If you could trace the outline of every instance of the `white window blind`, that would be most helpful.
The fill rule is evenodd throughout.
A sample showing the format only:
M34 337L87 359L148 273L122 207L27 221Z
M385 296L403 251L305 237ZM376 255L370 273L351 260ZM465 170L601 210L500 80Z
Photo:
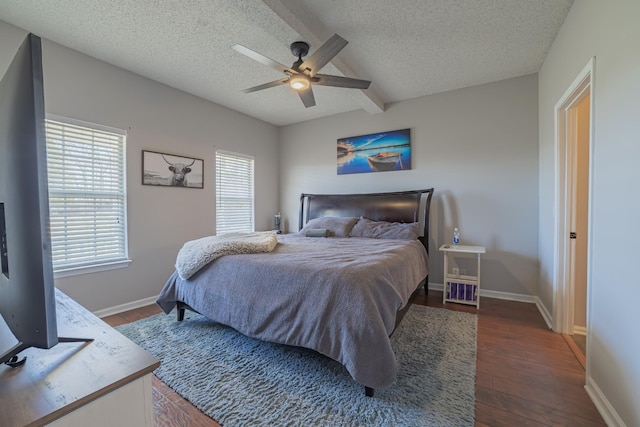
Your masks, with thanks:
M254 232L254 157L228 152L216 151L216 226L217 234L222 234L230 232Z
M64 122L53 120L46 121L50 223L53 265L55 271L81 268L127 261L125 167L125 132L70 122Z

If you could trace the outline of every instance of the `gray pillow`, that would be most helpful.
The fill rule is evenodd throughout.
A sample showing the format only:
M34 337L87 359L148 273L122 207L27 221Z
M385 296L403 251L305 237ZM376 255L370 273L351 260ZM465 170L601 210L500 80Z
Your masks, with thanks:
M420 235L419 223L404 223L380 221L374 221L367 218L361 217L352 229L350 233L350 237L361 237L381 239L396 239L413 240L417 239Z
M327 237L330 235L329 230L323 228L321 229L307 229L305 233L306 238L307 237Z
M351 230L359 219L356 217L322 217L318 218L314 218L307 223L298 234L305 235L308 230L315 229L328 229L328 236L343 237L348 237Z

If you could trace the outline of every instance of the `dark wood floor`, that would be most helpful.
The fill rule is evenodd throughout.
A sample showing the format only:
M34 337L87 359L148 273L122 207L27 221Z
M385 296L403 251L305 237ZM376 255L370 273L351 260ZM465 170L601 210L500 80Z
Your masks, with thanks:
M585 427L606 425L588 396L584 388L585 376L584 370L561 335L550 332L534 304L523 303L486 298L482 298L478 318L477 364L475 426L568 426ZM153 394L156 426L220 426L154 377ZM161 311L154 305L103 318L106 322L113 326L134 321ZM414 303L442 308L442 292L430 291L428 297L422 292ZM448 303L445 308L459 311L476 312L475 308L458 304Z
M574 343L578 348L579 352L583 355L587 354L586 353L586 337L587 336L583 335L573 334L575 335L571 335L571 338Z

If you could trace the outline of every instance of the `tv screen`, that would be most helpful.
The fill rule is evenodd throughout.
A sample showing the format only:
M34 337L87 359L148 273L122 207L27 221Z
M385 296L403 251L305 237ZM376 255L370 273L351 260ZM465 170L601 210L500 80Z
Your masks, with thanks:
M21 45L0 83L0 280L0 329L4 329L5 333L0 334L0 363L15 361L17 354L29 347L50 348L58 343L55 305L55 293L49 229L49 213L42 60L40 37L29 34ZM7 327L15 339L5 340Z

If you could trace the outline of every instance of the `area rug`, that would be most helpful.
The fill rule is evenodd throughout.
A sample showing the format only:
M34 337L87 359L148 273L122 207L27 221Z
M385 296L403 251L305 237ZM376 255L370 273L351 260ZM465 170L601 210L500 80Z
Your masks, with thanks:
M472 426L474 422L477 315L417 305L413 305L392 337L392 342L400 367L395 383L388 388L376 390L373 398L366 397L362 386L356 383L339 363L308 350L264 342L246 337L231 328L217 324L198 314L187 312L184 322L177 322L175 312L170 315L160 314L115 328L162 361L155 373L158 378L209 416L225 426L299 425L308 426Z

